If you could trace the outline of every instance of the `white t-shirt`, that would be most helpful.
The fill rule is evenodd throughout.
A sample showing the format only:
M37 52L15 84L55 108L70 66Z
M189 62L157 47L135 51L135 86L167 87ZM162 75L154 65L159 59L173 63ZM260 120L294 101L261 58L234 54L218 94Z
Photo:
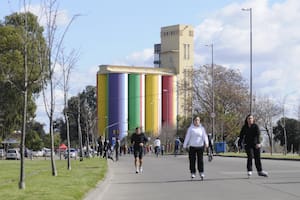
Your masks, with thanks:
M154 147L160 147L161 146L161 142L160 139L155 139L154 142Z

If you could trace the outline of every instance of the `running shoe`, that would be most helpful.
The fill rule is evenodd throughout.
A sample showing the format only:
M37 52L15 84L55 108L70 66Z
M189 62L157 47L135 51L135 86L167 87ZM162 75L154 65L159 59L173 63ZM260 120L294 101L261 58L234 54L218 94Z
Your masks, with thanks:
M249 176L253 175L252 174L252 171L248 171L247 174Z
M258 174L259 176L268 177L268 173L264 171L259 171Z
M196 177L197 176L193 173L192 172L191 177L192 179Z
M143 168L141 166L139 169L140 174L141 173L143 172Z
M202 180L205 176L203 172L200 173L200 177Z

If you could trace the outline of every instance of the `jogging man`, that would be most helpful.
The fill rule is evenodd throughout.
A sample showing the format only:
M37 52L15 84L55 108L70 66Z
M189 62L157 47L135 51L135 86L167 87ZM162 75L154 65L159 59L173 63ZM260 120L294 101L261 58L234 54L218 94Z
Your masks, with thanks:
M142 166L143 162L144 146L145 144L148 140L144 133L141 132L141 128L137 126L136 131L131 137L131 143L133 146L134 160L134 164L136 169L136 173L142 172L143 170Z

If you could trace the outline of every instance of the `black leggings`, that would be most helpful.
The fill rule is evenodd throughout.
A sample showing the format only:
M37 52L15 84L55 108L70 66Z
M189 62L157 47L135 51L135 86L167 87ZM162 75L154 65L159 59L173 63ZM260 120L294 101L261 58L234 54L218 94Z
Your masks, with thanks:
M197 166L199 173L200 173L204 172L203 155L204 147L190 147L189 150L189 158L190 172L192 173L196 173L196 166L195 168L196 162L196 158L197 160Z

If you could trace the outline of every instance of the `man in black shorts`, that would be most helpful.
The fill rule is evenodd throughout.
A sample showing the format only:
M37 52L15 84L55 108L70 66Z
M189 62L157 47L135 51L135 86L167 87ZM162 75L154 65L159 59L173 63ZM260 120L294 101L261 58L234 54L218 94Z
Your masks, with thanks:
M133 146L134 160L134 164L136 169L136 173L141 173L143 169L142 166L142 160L144 152L144 146L145 144L148 140L144 133L141 132L141 128L137 126L136 131L131 137L131 143Z

